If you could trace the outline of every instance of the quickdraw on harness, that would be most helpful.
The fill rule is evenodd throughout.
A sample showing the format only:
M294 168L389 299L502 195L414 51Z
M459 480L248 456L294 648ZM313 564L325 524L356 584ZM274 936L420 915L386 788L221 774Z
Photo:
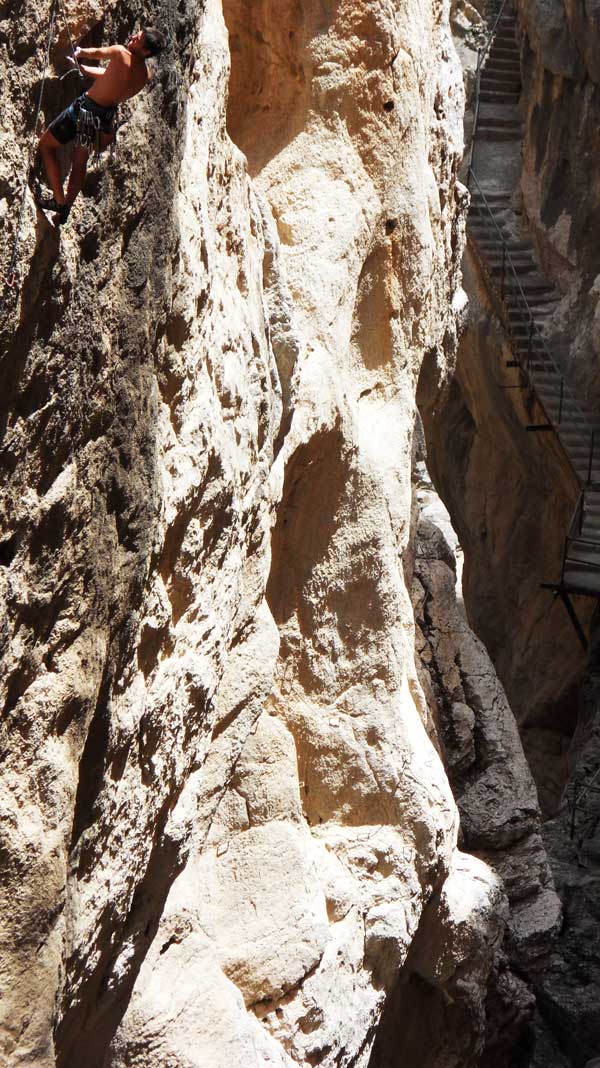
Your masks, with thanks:
M98 155L100 148L100 142L101 122L100 117L83 107L80 107L78 111L77 124L77 131L75 140L75 144L81 147L90 150L94 150Z
M108 109L107 114L103 117L82 104L78 107L77 122L77 130L74 144L93 152L98 156L101 150L101 133L112 134L116 139L117 125L117 108ZM114 139L110 147L112 156L114 152Z

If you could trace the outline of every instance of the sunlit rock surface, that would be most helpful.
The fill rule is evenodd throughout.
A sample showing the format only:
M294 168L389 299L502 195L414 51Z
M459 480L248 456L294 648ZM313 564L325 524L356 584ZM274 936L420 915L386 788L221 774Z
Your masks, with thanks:
M125 107L117 159L92 174L65 230L55 231L26 196L17 290L2 305L2 761L2 1060L13 1068L217 1068L233 1065L384 1065L402 1025L391 1026L399 985L424 987L438 1007L465 988L457 1014L441 1012L437 1061L413 1044L409 1063L468 1067L490 1047L513 989L515 1009L499 1043L503 1051L530 1009L506 962L506 899L492 863L457 850L461 811L465 848L506 852L536 834L536 800L521 763L507 782L493 770L517 747L504 699L491 674L479 699L462 690L451 697L458 747L447 751L448 767L470 769L478 723L498 703L503 723L457 808L443 763L447 679L430 678L410 598L414 552L411 473L416 384L425 354L447 380L455 356L465 195L456 178L462 150L463 84L443 5L360 3L162 3L152 13L172 41L149 90ZM35 4L23 15L9 10L2 25L3 135L0 205L7 234L1 266L7 270L48 11ZM124 38L139 17L138 9L80 3L68 12L72 32L86 44ZM47 120L73 95L60 74L68 35L61 26L44 103ZM429 595L444 620L455 612L444 576ZM482 650L466 636L464 679ZM503 796L498 812L486 795L486 774ZM541 856L530 893L537 895L546 871Z

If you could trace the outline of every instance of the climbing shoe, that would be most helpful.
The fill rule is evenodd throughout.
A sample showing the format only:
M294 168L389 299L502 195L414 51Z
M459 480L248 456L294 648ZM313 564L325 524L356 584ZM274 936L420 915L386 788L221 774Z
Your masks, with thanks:
M51 196L44 196L40 191L36 191L35 200L38 207L44 211L48 211L57 215L57 223L61 225L67 222L70 211L70 205L64 204L60 204Z

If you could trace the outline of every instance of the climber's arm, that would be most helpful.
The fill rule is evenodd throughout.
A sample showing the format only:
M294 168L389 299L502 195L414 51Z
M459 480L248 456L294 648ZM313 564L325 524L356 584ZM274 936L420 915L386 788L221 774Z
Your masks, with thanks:
M105 73L105 68L101 67L91 67L83 64L79 64L81 71L90 79L94 80L101 76Z
M121 45L114 45L98 48L83 48L77 47L75 50L75 55L78 61L89 59L94 60L111 60L128 54L126 48Z
M91 67L78 61L72 56L67 56L67 60L73 69L77 68L90 79L95 80L106 72L104 67Z

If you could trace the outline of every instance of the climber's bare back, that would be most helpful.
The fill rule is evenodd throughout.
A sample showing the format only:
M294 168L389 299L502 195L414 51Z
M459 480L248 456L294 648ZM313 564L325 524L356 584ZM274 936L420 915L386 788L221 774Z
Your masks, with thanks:
M71 208L83 186L88 160L92 145L85 131L94 128L97 152L114 142L116 129L116 106L141 92L151 79L145 60L159 55L167 44L164 34L155 27L145 27L129 37L126 46L118 45L96 48L76 48L66 60L92 83L90 88L52 120L39 140L39 149L53 194L50 198L41 190L34 194L36 205L56 215L58 226L66 223ZM57 152L61 147L73 141L75 145L67 193L65 197L61 167ZM108 63L106 67L88 65L88 61Z
M107 68L95 78L94 83L87 92L87 96L98 104L107 107L112 107L129 99L134 96L146 86L149 80L149 74L144 58L135 55L123 46L113 46L115 50L109 61Z

